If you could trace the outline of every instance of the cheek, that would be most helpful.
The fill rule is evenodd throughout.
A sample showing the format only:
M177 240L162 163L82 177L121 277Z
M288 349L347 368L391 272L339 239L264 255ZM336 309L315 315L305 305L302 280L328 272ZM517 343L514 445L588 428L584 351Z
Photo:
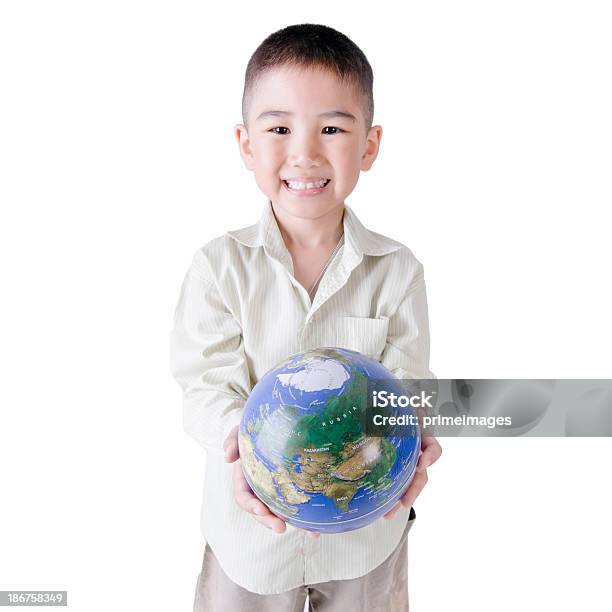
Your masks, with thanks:
M262 139L253 144L253 149L254 155L262 160L267 160L280 157L283 154L284 146L280 139L275 140L271 138L262 138Z
M335 166L340 172L343 177L344 181L352 183L359 176L361 161L361 151L354 143L348 142L337 149L335 157Z
M269 197L273 197L279 185L279 175L282 164L283 157L282 148L276 143L264 142L260 142L253 146L254 164L254 174L255 181L259 188L263 192Z

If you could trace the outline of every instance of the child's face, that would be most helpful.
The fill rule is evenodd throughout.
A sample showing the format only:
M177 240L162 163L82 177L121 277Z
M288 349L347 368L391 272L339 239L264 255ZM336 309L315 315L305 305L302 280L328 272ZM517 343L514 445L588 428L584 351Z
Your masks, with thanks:
M377 155L382 133L381 126L374 126L367 130L360 97L355 88L340 81L332 74L321 69L280 67L264 72L253 90L248 111L247 126L239 125L234 129L246 168L254 172L257 184L270 200L290 215L305 218L316 218L343 204L356 185L360 172L369 170Z

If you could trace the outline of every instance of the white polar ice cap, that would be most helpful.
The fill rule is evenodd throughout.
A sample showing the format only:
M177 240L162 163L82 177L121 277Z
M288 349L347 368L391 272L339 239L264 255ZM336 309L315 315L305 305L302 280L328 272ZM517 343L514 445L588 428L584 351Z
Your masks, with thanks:
M345 382L349 379L349 373L343 365L336 361L331 359L314 359L302 369L294 373L289 373L279 374L277 377L281 384L306 392L310 392L328 389L337 389L342 387Z

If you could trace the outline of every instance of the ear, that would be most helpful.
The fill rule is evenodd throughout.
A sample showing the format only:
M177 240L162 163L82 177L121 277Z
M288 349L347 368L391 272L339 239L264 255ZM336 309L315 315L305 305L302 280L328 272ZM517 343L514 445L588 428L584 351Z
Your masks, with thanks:
M361 171L368 171L371 167L377 157L382 137L382 127L379 125L375 125L368 130L364 150L361 161Z
M234 128L234 134L238 143L240 154L247 169L253 171L253 155L251 149L251 145L246 126L242 124L237 124Z

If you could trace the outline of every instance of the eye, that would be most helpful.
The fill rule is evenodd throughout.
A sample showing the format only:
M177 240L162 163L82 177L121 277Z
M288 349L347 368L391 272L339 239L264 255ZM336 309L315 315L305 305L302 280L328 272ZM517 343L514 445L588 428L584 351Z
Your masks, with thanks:
M325 134L332 135L346 131L340 128L331 126L327 126L323 128L323 133Z
M289 132L288 128L284 127L274 127L267 131L280 135L284 135L289 133Z

